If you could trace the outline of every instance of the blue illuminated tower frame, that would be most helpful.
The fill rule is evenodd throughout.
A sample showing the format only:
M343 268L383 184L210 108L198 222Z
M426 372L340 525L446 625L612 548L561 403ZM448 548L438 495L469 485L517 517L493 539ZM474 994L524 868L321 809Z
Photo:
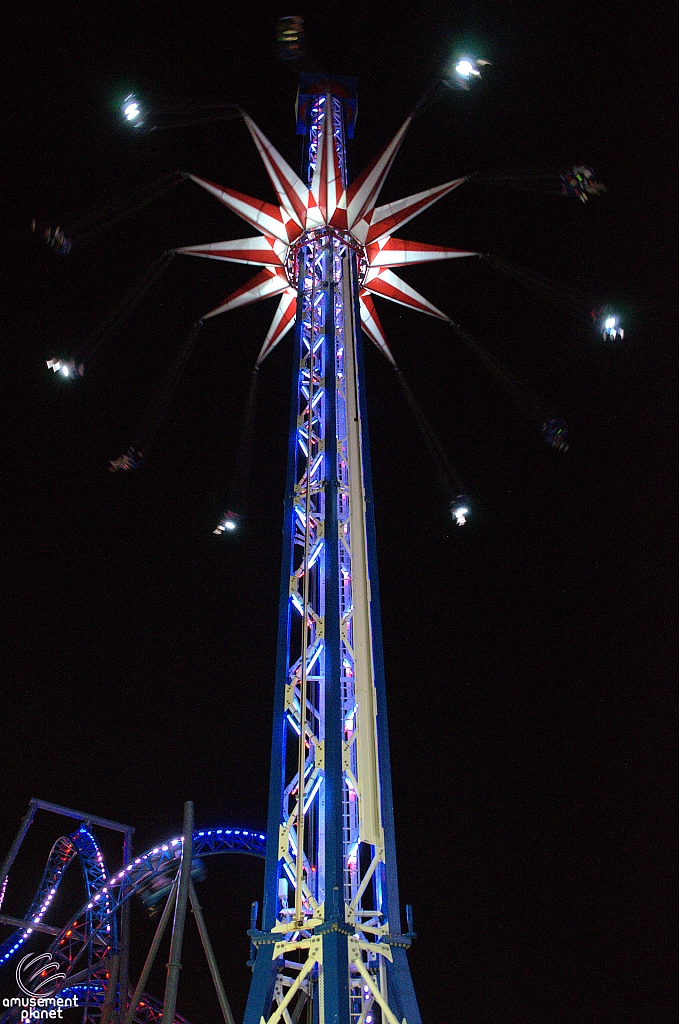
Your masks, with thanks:
M256 952L244 1024L311 1021L321 1024L421 1024L406 956L411 937L401 932L371 477L359 299L361 250L349 233L324 224L305 230L288 255L288 274L298 287L283 544L265 883L261 928L250 931ZM355 83L350 79L326 79L315 85L306 79L298 101L298 130L305 133L304 179L311 190L329 132L342 184L346 189L346 136L353 126Z

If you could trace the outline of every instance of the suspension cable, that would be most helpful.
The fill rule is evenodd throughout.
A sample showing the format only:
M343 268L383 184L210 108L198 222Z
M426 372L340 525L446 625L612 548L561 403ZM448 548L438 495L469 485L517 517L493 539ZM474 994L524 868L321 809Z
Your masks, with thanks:
M571 286L563 285L520 265L506 259L488 254L480 254L480 259L489 266L513 279L527 289L541 295L546 301L583 321L591 321L593 312L597 311L601 303Z
M160 256L147 270L140 279L127 289L107 316L99 322L78 347L73 356L74 360L90 366L99 355L111 335L137 307L173 259L175 251L168 251Z
M240 519L247 515L254 429L259 371L259 365L255 365L252 375L245 408L245 413L240 435L228 505L229 512Z
M205 323L199 319L192 327L160 387L156 392L141 418L136 429L132 444L125 454L111 461L110 471L114 472L119 469L126 470L137 468L145 462L149 454L194 349L197 336Z
M451 465L439 438L428 421L421 407L398 366L394 365L394 371L409 406L437 471L440 482L449 500L464 490L463 486L457 474Z
M449 324L466 346L471 351L486 365L494 378L517 408L533 423L538 427L545 441L557 450L566 451L569 446L567 425L561 418L549 413L534 391L505 366L480 343L467 332L462 326L449 319Z
M42 239L57 255L66 255L71 252L74 245L78 246L104 232L109 230L118 222L151 203L186 180L189 176L187 172L175 171L150 184L141 186L121 198L112 200L100 207L85 214L66 228L52 226L37 218L33 218L31 227L35 235Z
M121 220L148 205L164 194L180 185L189 177L188 172L175 171L147 185L141 186L118 200L114 200L100 208L86 215L72 225L68 233L72 244L80 244L111 228Z
M498 384L503 388L510 399L530 418L535 421L539 421L543 418L545 411L536 394L460 325L450 319L449 324L470 351L474 353L488 368Z

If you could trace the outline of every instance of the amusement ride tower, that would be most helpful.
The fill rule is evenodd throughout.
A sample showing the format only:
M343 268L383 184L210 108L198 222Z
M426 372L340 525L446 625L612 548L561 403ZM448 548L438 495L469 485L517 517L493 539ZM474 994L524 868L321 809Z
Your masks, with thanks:
M258 366L289 328L296 327L286 492L264 897L261 926L250 931L255 952L245 1024L289 1024L303 1019L320 1024L419 1024L420 1018L406 955L412 934L402 932L398 888L361 327L393 363L370 293L449 319L393 273L391 266L474 254L395 239L391 232L463 182L462 178L379 208L375 203L411 119L353 184L347 181L346 138L352 136L356 109L355 80L302 75L297 107L297 130L306 136L303 179L294 172L249 118L245 118L278 197L278 207L194 177L228 207L262 232L258 237L184 248L178 252L264 266L260 273L207 316L280 293L279 306L259 356Z
M185 834L132 859L130 827L34 798L0 872L0 909L9 871L38 808L80 821L78 829L55 842L33 904L24 918L0 915L15 931L0 944L0 967L44 932L53 937L48 953L27 954L18 966L40 964L30 982L56 968L59 973L36 985L61 982L55 990L82 998L84 1024L176 1024L175 1009L187 899L191 902L226 1024L234 1024L191 880L192 859L215 853L266 854L262 920L254 904L251 930L253 974L243 1024L422 1024L406 954L413 937L410 913L403 933L398 885L363 354L363 331L398 372L374 306L375 294L447 322L540 428L545 440L558 451L568 448L566 424L544 412L534 394L454 322L393 272L399 266L481 254L396 238L392 233L467 180L464 176L380 207L376 202L413 116L429 103L442 80L437 79L390 142L352 183L347 174L346 140L352 137L356 113L355 79L302 74L297 104L297 130L305 139L301 177L287 163L248 116L232 104L220 109L225 117L242 116L263 161L278 200L278 206L188 174L174 174L91 217L73 238L34 220L33 227L59 255L189 177L258 231L254 237L183 247L164 254L84 346L93 360L105 337L137 303L175 253L259 266L257 275L194 325L152 410L151 422L157 429L204 320L261 299L279 296L278 307L257 359L245 424L250 426L258 367L288 331L295 327L267 835L232 828L193 831L193 803L185 804ZM128 1003L129 899L136 893L153 905L167 894L165 908L135 992ZM485 256L488 262L597 323L605 340L624 336L616 317L501 259ZM43 922L66 867L78 856L84 872L88 900L61 930ZM176 899L165 1000L162 1006L143 990ZM588 167L578 166L566 175L552 175L548 185L582 200L605 190ZM109 876L90 824L124 833L123 867ZM140 439L110 467L129 471L144 462L145 444ZM47 366L66 377L83 376L84 364L75 358L48 360ZM486 62L462 58L454 69L462 84ZM140 106L131 94L124 106L125 118L143 123ZM214 533L236 528L239 516L229 511ZM459 494L450 510L461 526L467 512ZM14 1000L2 1021L15 1024L20 1012Z

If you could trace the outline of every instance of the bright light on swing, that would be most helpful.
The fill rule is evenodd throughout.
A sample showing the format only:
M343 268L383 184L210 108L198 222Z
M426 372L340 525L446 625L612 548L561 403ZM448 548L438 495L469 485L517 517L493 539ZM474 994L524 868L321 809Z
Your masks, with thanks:
M229 511L219 525L213 532L216 535L220 535L227 531L232 531L236 530L243 517L243 516L233 513Z
M467 522L467 518L470 513L469 503L465 496L459 494L451 503L451 513L457 525L462 527Z
M134 127L139 127L143 123L142 116L142 112L139 101L133 94L129 94L124 100L122 106L122 112L125 119L128 122Z
M491 63L485 60L477 59L467 54L463 54L455 58L452 65L452 70L449 74L449 84L468 90L472 79L481 76L481 68Z
M624 339L624 331L620 325L620 319L615 315L605 315L601 329L602 338L606 341Z
M468 59L464 59L459 61L455 68L456 73L464 78L468 78L472 74L479 74L479 72L475 70L473 65Z

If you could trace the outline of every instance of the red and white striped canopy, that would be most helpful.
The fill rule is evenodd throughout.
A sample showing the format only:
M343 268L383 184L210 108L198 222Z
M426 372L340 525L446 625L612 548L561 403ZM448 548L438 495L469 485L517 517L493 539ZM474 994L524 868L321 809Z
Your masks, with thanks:
M394 238L393 232L464 182L462 177L378 208L375 204L410 123L410 118L359 177L345 189L342 185L340 161L333 132L325 130L327 117L320 127L316 164L309 189L248 116L244 118L263 161L279 202L276 206L192 175L192 179L262 234L246 238L184 247L177 252L198 256L260 266L262 270L208 314L205 318L272 296L280 296L279 305L257 360L261 362L295 323L297 291L286 271L286 259L292 246L300 242L306 232L325 227L348 233L365 256L367 270L359 294L362 327L370 339L393 362L372 298L374 294L445 320L450 319L394 273L391 268L477 254L472 252ZM326 97L326 110L330 110L330 97Z

